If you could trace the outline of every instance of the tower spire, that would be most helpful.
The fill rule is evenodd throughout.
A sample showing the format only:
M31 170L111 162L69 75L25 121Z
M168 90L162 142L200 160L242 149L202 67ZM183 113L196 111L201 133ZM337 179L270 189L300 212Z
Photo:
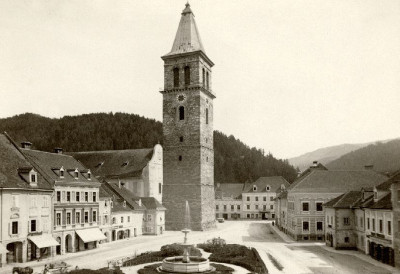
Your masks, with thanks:
M189 2L187 2L184 9L181 14L181 18L175 38L173 45L171 50L166 56L184 53L188 52L201 51L205 53L204 47L203 47L198 29L196 23L194 19L194 15L191 9Z

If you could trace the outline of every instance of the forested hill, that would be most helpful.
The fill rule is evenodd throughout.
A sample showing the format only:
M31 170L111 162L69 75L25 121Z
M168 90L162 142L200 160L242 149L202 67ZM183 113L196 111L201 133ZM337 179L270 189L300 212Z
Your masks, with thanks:
M373 165L373 170L380 172L391 173L400 170L400 139L396 139L385 143L379 142L375 143L346 154L339 158L327 164L328 169L356 170L363 169L367 165Z
M0 132L6 131L16 142L29 141L33 143L33 148L45 151L52 151L56 147L61 147L66 151L86 151L149 148L158 143L162 144L162 123L153 119L148 119L138 115L122 113L99 113L74 116L65 116L59 119L52 119L33 114L27 113L0 120ZM262 150L249 147L233 136L227 136L215 130L214 135L215 165L215 183L242 183L248 181L254 181L263 176L282 176L290 182L296 178L297 172L287 161L274 158L272 154L264 155Z

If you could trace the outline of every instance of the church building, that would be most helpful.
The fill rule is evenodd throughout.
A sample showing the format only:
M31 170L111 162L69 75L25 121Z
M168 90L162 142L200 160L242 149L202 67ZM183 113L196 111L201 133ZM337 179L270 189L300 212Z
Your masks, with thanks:
M211 87L211 68L214 64L205 53L190 5L187 3L182 15L171 51L162 57L164 64L164 88L161 92L163 96L164 181L163 204L166 208L166 230L182 230L185 225L185 205L187 200L190 208L190 230L204 230L215 226L214 173L213 126L213 101L215 97Z

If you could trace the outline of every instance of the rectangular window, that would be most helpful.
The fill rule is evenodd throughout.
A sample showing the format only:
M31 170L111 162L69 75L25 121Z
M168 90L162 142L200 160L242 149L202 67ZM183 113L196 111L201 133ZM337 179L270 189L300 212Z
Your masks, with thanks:
M92 222L97 222L97 211L93 211L92 214Z
M163 193L162 192L162 185L163 184L159 183L159 194Z
M216 205L216 210L219 210L219 205Z
M309 210L309 202L302 202L302 211L304 212L308 212Z
M323 204L322 202L317 202L316 205L316 211L320 211L319 212L323 211L322 203Z
M147 221L152 221L152 215L148 214L147 218L149 220Z
M258 198L260 197L256 196L255 199L255 201L258 201Z
M61 213L56 213L56 225L59 226L61 225Z
M70 225L71 223L71 214L72 213L68 212L66 214L66 221L67 225Z
M349 243L349 237L345 237L344 240L345 243Z
M387 221L387 234L390 235L391 235L391 221Z
M227 210L227 205L225 205L223 206L225 211Z
M360 217L360 225L362 229L364 227L363 218L364 217Z
M333 226L333 216L331 216L331 223Z
M250 201L250 197L248 195L247 197L247 201Z
M11 226L12 226L11 230L11 234L14 235L18 234L18 221L13 221Z
M268 198L264 196L263 199L263 201L266 201L267 199Z
M75 223L78 224L81 222L80 216L80 212L76 212L75 215Z
M303 231L309 231L309 223L310 222L307 221L303 222Z
M234 205L231 205L231 209L233 212L234 208Z
M343 224L346 225L350 225L350 221L348 217L344 217L343 220Z
M375 219L372 219L372 231L375 231Z
M266 211L267 207L266 205L263 205L263 210Z
M329 223L329 216L326 216L326 221L328 225Z
M88 202L89 200L89 196L88 192L85 192L85 202Z
M250 205L247 205L247 209L250 210Z
M93 192L93 202L96 202L97 201L97 197L96 194L97 196L96 192Z
M36 175L35 174L31 174L31 182L34 183L36 182Z
M31 220L30 223L30 232L36 232L37 230L37 221L35 220Z
M274 197L272 196L270 196L270 201L273 201L274 199Z
M71 200L71 192L67 191L67 199L66 197L67 202L70 202Z
M273 205L270 205L270 209L273 209Z
M84 213L84 222L87 223L89 222L89 213L90 212L86 211Z
M383 220L379 220L379 232L382 233L383 231Z
M370 227L370 218L367 218L367 228L369 231Z
M397 200L400 201L400 190L397 191L398 197L397 195Z
M106 214L104 217L104 222L103 223L104 225L108 224L108 217Z
M80 192L76 192L76 202L80 202Z
M240 205L237 205L237 209L240 210Z
M259 209L259 205L255 205L255 209L258 210Z
M317 224L317 231L322 231L323 229L323 222L318 221Z
M124 217L121 217L120 221L121 219L121 223L123 223L124 219Z
M61 202L61 192L59 191L57 191L56 196L56 200L57 202Z
M130 216L127 217L127 222L130 222Z

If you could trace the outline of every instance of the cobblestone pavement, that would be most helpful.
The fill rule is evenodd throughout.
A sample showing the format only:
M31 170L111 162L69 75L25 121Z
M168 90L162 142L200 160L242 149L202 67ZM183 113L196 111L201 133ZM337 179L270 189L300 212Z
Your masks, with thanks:
M188 235L190 243L201 243L214 237L221 237L229 243L235 243L255 247L267 266L270 273L292 274L301 273L321 273L325 274L338 273L366 273L400 273L394 268L378 262L359 252L353 251L337 251L327 247L323 243L301 242L295 242L280 231L268 221L227 221L223 223L218 223L217 229L204 232L192 232ZM87 251L63 255L37 262L31 262L24 264L18 264L18 266L28 265L34 268L35 273L43 270L44 265L56 261L64 261L75 267L96 269L107 266L108 260L141 253L142 252L159 250L162 245L183 241L183 234L179 232L167 231L162 235L156 236L144 236L102 244L99 248ZM11 273L12 265L0 268L0 274Z

